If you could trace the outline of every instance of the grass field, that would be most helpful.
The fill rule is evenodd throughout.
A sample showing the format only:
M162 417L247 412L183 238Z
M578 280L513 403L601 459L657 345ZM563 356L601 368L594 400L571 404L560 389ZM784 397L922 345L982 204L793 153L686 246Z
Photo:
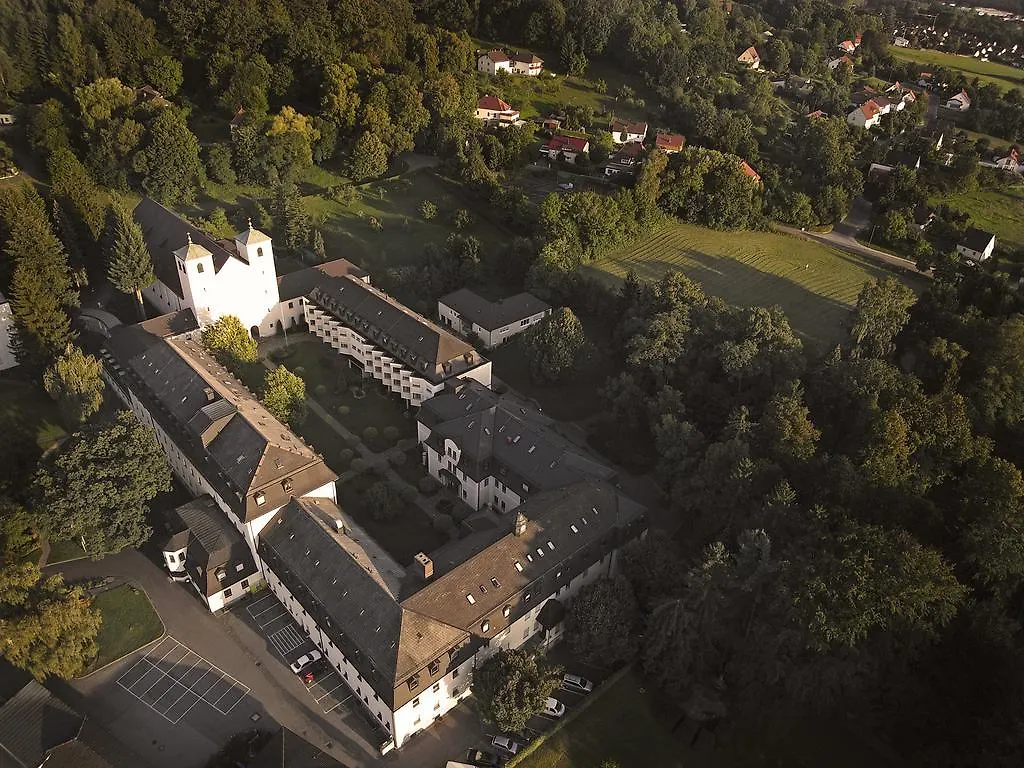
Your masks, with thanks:
M50 541L50 554L48 558L48 564L55 564L82 558L86 556L86 552L81 546L79 542L73 541Z
M1024 247L1024 185L1019 185L1011 188L1001 189L983 189L937 200L965 211L970 215L973 226L986 230L996 235L998 242L1017 247Z
M100 651L88 670L97 669L139 648L160 636L165 629L144 591L126 584L93 597L93 606L101 612L103 620L97 639Z
M738 306L769 306L777 304L787 313L794 328L808 341L819 346L833 344L843 339L850 312L864 283L893 273L867 260L827 246L781 234L748 231L720 232L679 222L666 226L642 240L604 257L586 268L596 276L617 281L633 269L642 279L657 280L669 270L679 270L702 285L706 291ZM917 279L904 278L915 290L924 284Z
M985 62L971 57L925 49L897 48L893 47L889 49L895 59L918 63L924 67L939 66L963 72L968 79L976 77L983 83L991 83L1004 90L1009 90L1016 87L1024 87L1024 70L992 62Z

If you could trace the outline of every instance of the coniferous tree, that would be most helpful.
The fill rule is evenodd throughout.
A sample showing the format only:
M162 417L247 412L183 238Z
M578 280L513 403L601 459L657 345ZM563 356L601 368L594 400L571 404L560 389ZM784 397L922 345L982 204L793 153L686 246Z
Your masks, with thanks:
M115 215L115 224L110 252L108 275L111 282L117 289L125 293L134 295L138 312L141 319L145 319L145 310L141 291L155 282L152 261L141 230L128 213L118 209Z

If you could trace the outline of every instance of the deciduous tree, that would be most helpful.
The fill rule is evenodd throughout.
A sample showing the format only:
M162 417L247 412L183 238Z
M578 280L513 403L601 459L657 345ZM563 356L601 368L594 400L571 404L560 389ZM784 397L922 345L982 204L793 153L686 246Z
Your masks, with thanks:
M560 685L560 669L548 664L544 657L528 649L500 650L476 669L472 686L473 693L484 718L506 732L521 731L531 717L542 710L546 700Z
M68 426L78 426L100 409L103 401L103 382L101 377L102 365L98 359L85 353L76 346L70 344L66 350L44 374L43 381L46 391L58 404Z
M875 280L865 285L858 297L855 319L851 331L856 354L871 357L884 358L892 351L895 338L909 319L908 309L917 301L915 293L895 277L888 277L883 280Z
M231 360L240 363L255 363L259 360L257 343L253 338L248 329L244 327L238 317L231 315L225 315L203 329L201 336L204 346L219 358L226 361L230 366Z
M149 140L146 146L135 155L133 165L143 178L143 186L154 198L165 204L190 203L194 201L198 190L204 182L204 170L200 160L198 140L188 127L183 113L171 106L158 111L149 126Z
M602 579L581 589L569 606L566 628L567 638L575 656L585 663L607 666L627 661L632 657L635 648L632 631L638 617L637 601L629 581L623 575L612 579Z
M279 366L266 375L262 401L267 410L281 421L294 426L301 424L305 419L307 412L307 408L305 400L305 383L301 378L283 366Z
M579 320L570 308L564 307L558 310L534 329L528 332L525 339L525 349L529 363L531 376L536 383L549 384L563 381L576 371L579 365L588 352L590 344Z

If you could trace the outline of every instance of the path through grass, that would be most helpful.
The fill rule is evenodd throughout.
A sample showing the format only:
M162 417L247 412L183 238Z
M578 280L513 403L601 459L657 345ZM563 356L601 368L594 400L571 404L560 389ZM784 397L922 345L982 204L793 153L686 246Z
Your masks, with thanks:
M860 257L814 242L776 233L744 231L720 232L676 221L637 242L608 255L586 268L590 273L604 279L618 281L632 269L643 279L656 280L670 270L679 270L702 285L706 291L738 306L781 306L798 332L817 346L831 345L843 339L852 308L865 282L893 274L888 269ZM916 291L924 284L920 278L901 276Z

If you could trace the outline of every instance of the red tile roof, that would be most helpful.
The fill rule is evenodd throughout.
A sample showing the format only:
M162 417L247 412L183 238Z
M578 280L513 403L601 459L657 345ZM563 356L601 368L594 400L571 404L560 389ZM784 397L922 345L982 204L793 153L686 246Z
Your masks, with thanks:
M745 63L760 62L760 57L755 48L751 46L740 54L737 59L739 61Z
M761 176L750 166L744 160L740 160L739 163L741 171L747 176L752 179L759 185L761 182Z
M881 110L878 104L873 100L869 100L863 104L860 109L866 119L870 119L879 114Z
M579 153L587 151L588 141L584 138L555 134L544 148L548 151L555 152L563 150Z
M496 96L490 95L485 95L478 100L477 108L485 110L500 112L514 111L511 105Z
M486 55L491 61L496 63L505 62L510 60L508 56L504 52L495 49L487 53Z
M659 132L656 136L655 146L659 149L666 151L680 151L685 140L683 136L679 134L665 133Z

